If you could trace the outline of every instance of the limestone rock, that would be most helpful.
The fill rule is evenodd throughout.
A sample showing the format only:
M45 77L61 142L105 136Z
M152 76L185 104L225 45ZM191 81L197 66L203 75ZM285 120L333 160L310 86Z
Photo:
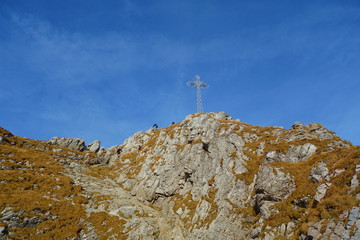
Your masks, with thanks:
M0 221L6 223L8 228L22 228L27 227L25 228L33 227L39 224L43 221L41 218L35 217L35 216L30 218L24 217L23 216L25 212L24 210L15 211L10 208L6 208L1 212Z
M51 221L64 218L64 211L58 211L56 216L51 215L63 202L67 207L76 206L88 216L96 215L92 220L83 216L75 222L82 230L75 231L73 239L117 239L126 235L126 239L179 239L266 239L271 240L279 238L294 239L359 239L359 210L353 201L349 201L346 211L338 217L326 192L332 184L340 185L339 178L346 176L348 187L337 190L350 199L355 199L358 190L357 167L355 167L360 150L338 137L332 132L315 123L305 125L297 122L291 130L277 127L259 127L233 120L227 113L199 113L187 116L184 120L164 128L152 128L145 132L138 132L123 143L107 149L101 148L99 140L91 143L85 153L79 153L86 146L75 139L54 138L49 141L54 147L42 142L32 143L22 138L12 137L13 146L0 149L0 169L5 170L0 185L5 187L9 184L31 193L36 193L44 187L42 182L50 182L48 189L35 196L45 202L46 211L24 212L17 206L0 208L0 236L14 234L14 238L22 239L17 234L23 227L41 240L51 229L41 229L42 233L36 232L41 221ZM326 216L335 216L330 220L324 220L317 214L319 205ZM39 162L29 157L40 151L38 159L43 159L44 153L50 156ZM18 153L24 152L23 157L17 158L8 151L13 148ZM56 163L57 176L46 163ZM31 179L30 170L35 171L39 178ZM12 179L12 173L17 171L19 175ZM26 153L32 144L31 154ZM2 130L1 135L8 142ZM9 201L8 206L17 202ZM58 194L65 191L64 196ZM88 165L103 165L98 167Z
M101 142L99 140L95 140L95 141L89 144L87 148L90 152L92 152L97 153L100 149Z
M293 130L294 129L303 129L305 125L298 121L296 122L292 125Z
M293 146L292 144L289 148L288 152L285 154L281 152L277 151L271 151L266 154L266 157L264 161L266 163L276 162L280 161L291 162L295 163L298 162L305 161L316 152L317 147L314 145L310 143L306 143L306 144L298 146Z
M317 188L316 193L314 199L319 202L321 201L321 199L325 196L327 189L333 184L331 183L322 183L324 184L320 184Z
M10 234L9 233L7 229L7 227L1 226L0 227L0 239L4 239L6 235Z
M343 233L343 239L355 240L360 239L360 207L353 207L350 211L349 217L348 220L346 227L346 229ZM351 231L351 235L350 233Z
M355 173L352 178L350 184L351 189L349 190L349 194L350 193L354 192L359 185L358 173L360 172L360 164L357 164L355 169ZM360 197L358 197L359 196L360 196L359 192L357 196L358 199L360 199Z
M299 207L304 208L308 208L309 206L309 201L307 197L303 197L303 198L296 199L292 201L292 205L293 204Z
M49 144L67 148L78 151L84 151L86 148L85 142L83 139L77 138L72 138L56 137L52 137L48 142Z
M286 174L279 169L278 168L274 168L268 165L263 164L259 169L255 183L255 200L258 207L259 211L263 215L265 219L271 215L267 208L271 205L269 202L277 202L285 200L295 189L295 185L293 180L289 174Z
M329 172L327 167L325 163L321 162L319 162L316 167L312 168L310 172L310 178L312 182L319 182L325 178L328 174Z
M307 125L305 125L299 122L296 122L292 127L293 131L290 132L282 135L279 139L281 141L285 141L289 142L298 140L315 139L322 140L320 141L327 140L333 140L328 144L329 148L333 149L335 147L350 147L351 145L350 141L338 140L334 138L336 137L335 133L328 130L321 125L316 123L311 123Z
M322 231L318 228L314 228L316 227L313 226L309 227L309 229L307 235L305 239L311 239L318 240L320 239L322 235L320 231Z

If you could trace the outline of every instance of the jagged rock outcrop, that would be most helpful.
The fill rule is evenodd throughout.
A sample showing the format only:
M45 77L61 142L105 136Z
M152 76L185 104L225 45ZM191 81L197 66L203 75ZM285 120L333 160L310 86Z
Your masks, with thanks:
M319 162L316 167L312 168L310 173L310 177L313 183L314 182L319 182L325 178L328 174L329 173L328 168L327 168L325 163L321 162Z
M359 193L360 148L340 138L319 124L313 123L306 125L296 122L290 130L279 127L257 127L233 119L226 113L201 113L187 116L184 120L161 129L152 128L145 132L137 132L122 144L106 149L102 148L99 141L92 142L86 149L85 143L73 139L55 138L46 143L27 140L8 135L2 130L3 143L0 147L1 184L7 187L1 198L3 202L0 206L0 237L19 238L58 236L63 232L56 228L61 225L66 229L68 239L261 239L358 239L360 234ZM39 205L32 201L26 206L5 197L12 192L16 199L26 195L29 190L43 204ZM70 217L58 205L67 206L71 211ZM24 177L22 171L30 173ZM41 176L40 180L32 176ZM48 224L54 220L55 225Z
M101 144L102 143L98 140L95 140L95 141L89 144L87 148L90 152L92 152L96 153L100 150Z
M72 138L56 137L52 137L48 142L49 144L54 145L79 151L84 151L86 148L85 142L83 139L77 138Z
M312 155L316 152L317 147L314 145L310 143L305 143L307 144L296 146L290 145L290 146L287 153L285 154L281 152L277 151L271 151L267 153L264 162L270 163L271 162L275 162L279 161L290 162L297 163L295 162L305 161Z
M274 168L268 165L264 164L260 166L255 183L255 198L257 211L261 213L261 216L265 219L269 218L272 214L269 208L276 202L284 201L296 188L294 181L290 176L290 174L286 174L278 168Z
M348 141L343 141L334 134L318 124L305 125L298 123L288 130L279 127L269 128L256 127L232 120L226 113L192 114L181 122L164 129L151 129L145 133L139 132L123 143L121 157L113 163L119 170L114 169L114 174L118 174L116 181L121 184L140 200L158 206L166 206L161 214L179 217L185 226L182 230L187 239L196 239L201 237L208 240L227 232L223 237L229 239L243 239L250 236L271 239L279 235L293 236L300 226L290 228L286 231L280 226L271 233L263 234L261 230L266 227L264 221L274 221L275 216L284 214L276 207L278 203L288 202L289 209L297 209L305 215L314 200L319 200L324 192L321 187L317 188L307 176L311 176L310 171L319 160L313 158L317 152L330 152L335 147L347 148L351 146ZM297 189L303 180L313 192L298 196ZM260 227L259 231L250 227L243 227L247 220ZM325 173L320 168L312 173L313 178L320 170L320 176ZM299 167L309 174L300 177ZM253 220L258 212L261 216L260 220ZM284 221L285 227L292 222L290 216L288 222ZM298 167L288 164L303 164ZM311 159L311 164L306 163ZM291 197L294 191L295 196Z

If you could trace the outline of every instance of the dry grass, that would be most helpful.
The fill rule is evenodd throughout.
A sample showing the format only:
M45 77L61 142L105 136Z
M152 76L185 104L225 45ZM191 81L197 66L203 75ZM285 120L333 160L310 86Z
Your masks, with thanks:
M126 221L118 218L119 217L108 215L107 213L103 212L92 212L89 218L89 220L93 223L95 227L95 231L99 237L100 240L106 240L111 238L112 240L115 236L115 239L127 239L128 235L124 233Z
M79 231L84 228L80 220L86 218L83 204L87 202L85 198L81 196L82 190L80 186L75 185L71 179L63 175L64 170L61 164L55 161L53 156L53 152L48 150L38 150L34 147L29 148L25 148L24 144L35 146L43 146L49 148L44 142L15 137L12 137L10 141L16 143L13 145L6 143L0 146L0 159L4 160L1 164L1 169L8 169L0 171L0 180L6 182L6 184L1 184L0 201L0 213L7 207L11 207L15 211L23 210L26 212L20 218L40 217L44 221L34 228L10 228L9 231L14 233L13 238L18 239L60 239L76 237ZM54 219L46 217L44 213L49 213L53 216L58 216ZM5 133L2 128L1 133ZM43 234L35 234L39 232Z
M360 201L355 198L358 191L348 195L349 185L352 177L355 173L355 167L359 162L359 158L355 157L360 154L360 147L353 147L349 148L341 148L334 151L317 155L304 162L296 163L273 163L272 165L276 167L281 167L283 171L290 173L295 179L296 189L289 198L282 202L276 204L272 207L280 212L270 217L264 224L274 226L279 226L283 223L296 220L297 224L297 228L295 232L298 234L305 231L306 229L304 224L310 222L317 222L324 219L339 220L339 215L345 211L359 205ZM326 158L329 171L333 173L337 169L345 169L345 171L337 176L331 179L332 186L328 189L325 196L321 202L317 204L309 197L309 208L302 208L296 207L291 203L293 200L308 196L314 196L317 186L321 183L312 183L308 177L310 174L310 169Z
M204 197L204 201L205 199L211 205L210 210L209 210L207 215L204 220L202 220L198 227L199 228L205 226L207 230L208 228L213 221L215 220L218 215L218 207L216 203L216 194L218 190L213 187L212 187L208 193L208 195Z
M191 227L192 220L195 214L196 209L200 201L194 201L192 197L191 193L186 193L188 194L184 197L181 195L180 194L176 194L174 197L174 202L173 211L176 212L180 207L184 211L185 209L189 210L189 212L185 218L182 218L183 222L184 222L186 227L189 228Z

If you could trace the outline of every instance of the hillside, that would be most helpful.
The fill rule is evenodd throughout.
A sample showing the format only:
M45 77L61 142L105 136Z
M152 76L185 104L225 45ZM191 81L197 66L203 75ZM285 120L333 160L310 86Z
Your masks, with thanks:
M84 140L55 137L48 141L40 141L14 136L6 129L0 129L0 239L302 239L360 239L360 175L360 147L343 140L319 124L313 123L306 125L296 122L290 130L279 127L258 127L234 120L225 113L202 113L188 116L182 121L160 129L150 129L145 132L137 132L122 144L108 149L101 148L98 140L86 147Z

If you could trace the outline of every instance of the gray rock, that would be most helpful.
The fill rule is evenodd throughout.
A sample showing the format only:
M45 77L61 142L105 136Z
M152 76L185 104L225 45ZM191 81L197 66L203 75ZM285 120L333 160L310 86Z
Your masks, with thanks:
M331 234L329 239L332 240L343 240L343 239L334 233Z
M0 135L0 144L4 143L3 142L3 139Z
M342 234L345 230L345 228L342 222L339 222L336 226L334 230L334 234L339 237L339 236L343 235Z
M329 173L328 168L327 168L325 163L321 162L319 162L317 166L311 169L310 174L310 178L312 182L319 182L325 178L328 174Z
M43 221L42 219L37 217L27 218L23 218L23 214L26 212L23 210L18 211L14 211L9 207L4 209L1 213L0 217L0 221L6 223L9 229L10 228L18 228L29 227L33 227L39 224Z
M265 158L264 161L266 163L276 162L280 161L291 162L295 163L298 162L305 161L316 152L317 148L316 146L310 143L306 143L306 144L298 146L290 146L288 151L286 154L276 151L271 151L267 153Z
M259 205L258 210L261 215L261 217L264 219L268 219L272 214L272 210L271 212L270 207L274 205L275 203L272 201L261 201L260 203L259 201L258 207Z
M95 140L95 141L89 144L88 146L88 150L92 152L97 153L100 149L101 142L99 140Z
M299 221L284 222L278 227L264 226L265 219L270 217L279 211L276 203L287 200L296 188L294 178L287 171L287 164L266 164L271 162L284 161L295 163L308 160L317 150L316 146L310 143L312 139L328 139L333 146L338 146L338 138L331 139L334 135L318 124L305 125L297 123L289 130L257 127L234 121L225 113L202 113L187 116L184 121L163 129L150 129L145 133L139 132L125 141L123 145L105 149L100 148L100 143L88 144L89 151L97 152L97 157L88 152L84 159L88 164L108 164L114 167L110 176L116 176L115 183L106 187L105 179L82 179L81 184L95 192L114 196L97 206L93 200L89 199L92 210L103 211L126 220L128 239L238 239L260 238L272 240L277 237L296 238L294 230L298 228ZM292 201L294 211L298 210L306 214L307 210L298 208L308 208L313 196L300 194L297 200ZM320 181L327 170L326 165L318 164L310 175ZM287 151L283 153L276 151L265 153L270 144L287 144ZM320 238L322 228L320 223L309 223L310 234ZM321 200L327 189L326 185L318 188L316 199ZM302 145L291 145L291 140L310 139ZM254 209L260 214L260 218L247 213L249 209ZM328 228L328 236L334 233L335 225ZM71 164L68 168L81 169L79 164ZM265 161L259 166L258 159L263 159L266 153ZM92 181L104 181L95 186ZM358 220L354 217L353 225ZM126 193L122 188L128 189ZM337 232L342 230L340 226Z
M357 240L360 239L360 207L353 207L350 211L348 221L346 227L347 230L344 232L343 237L345 239ZM353 230L353 235L352 233L350 237L350 230ZM346 236L347 233L348 238L345 238ZM355 233L354 231L355 229Z
M299 122L295 122L292 128L296 131L290 131L282 136L280 138L281 141L285 141L289 142L297 140L314 139L322 140L331 139L331 142L327 145L330 147L347 147L351 146L351 143L347 141L335 139L335 134L332 132L328 130L319 124L315 123L310 123L312 124L305 125Z
M351 186L350 184L351 190L351 192L355 191L355 190L359 185L359 179L357 177L358 174L354 174L351 180Z
M91 158L85 161L86 164L91 165L106 165L108 164L110 159L103 157L94 157L96 158Z
M262 214L264 218L268 218L270 213L268 212L268 208L271 204L268 202L277 202L285 200L295 189L295 185L294 181L289 174L286 174L278 169L265 164L263 164L259 169L257 178L255 184L255 199L258 209L258 211ZM262 206L265 204L265 207Z
M1 226L0 227L0 239L4 239L9 233L7 229L7 227Z
M350 193L354 192L359 185L358 173L360 170L360 164L357 164L355 169L355 173L352 178L350 184L351 189L349 190L349 194ZM359 201L360 198L360 196L359 192L356 196L356 197Z
M314 199L319 202L321 201L321 199L325 196L327 189L333 184L331 183L322 183L324 184L320 184L317 188L316 193Z
M49 144L67 148L78 151L84 151L86 148L85 142L83 139L77 138L72 138L56 137L52 137L48 142Z
M33 217L29 219L25 218L22 223L23 227L27 227L28 228L33 227L41 223L42 222L44 221L40 218L36 217Z
M265 164L260 167L258 172L258 176L255 183L255 192L257 195L258 199L272 201L281 201L287 198L295 188L294 182L289 175L281 171L277 168L274 168Z
M79 233L79 239L82 240L98 240L99 238L97 234L95 233L95 229L92 227L88 227L87 232L86 232L82 229Z
M260 227L256 227L251 231L250 236L250 237L254 239L258 237L259 237L259 236L261 233L262 228L259 226Z
M304 128L305 125L298 121L296 121L292 126L293 129L300 129Z
M319 229L312 226L310 226L308 230L307 238L304 239L312 239L316 240L320 239L320 238L322 235Z
M213 112L215 113L210 113L210 116L219 120L232 120L232 119L229 114L228 114L224 112Z
M286 155L286 161L289 162L296 162L305 161L316 152L317 148L316 146L310 143L306 143L306 144L298 146L291 146L287 154Z
M305 198L296 199L292 201L292 205L293 204L299 207L303 208L307 208L309 205L309 201L307 197L303 197Z
M295 230L296 226L294 222L289 222L287 225L286 229L286 233L287 237L290 237L291 233L292 235L294 230Z

